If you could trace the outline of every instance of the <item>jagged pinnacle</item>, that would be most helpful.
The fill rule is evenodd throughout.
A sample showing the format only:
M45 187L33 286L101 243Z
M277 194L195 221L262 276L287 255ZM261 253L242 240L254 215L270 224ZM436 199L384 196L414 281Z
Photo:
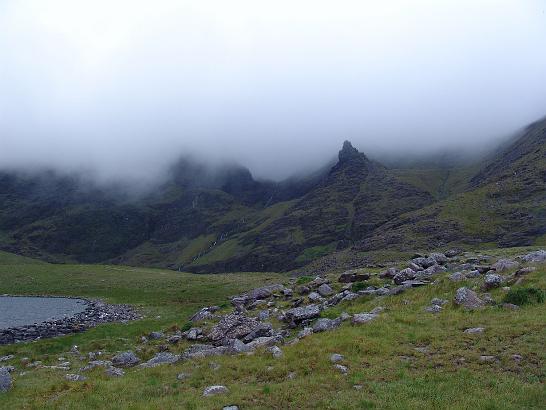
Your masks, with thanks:
M350 141L346 140L343 144L342 148L339 152L338 156L339 160L339 162L343 162L361 155L357 149L353 147Z

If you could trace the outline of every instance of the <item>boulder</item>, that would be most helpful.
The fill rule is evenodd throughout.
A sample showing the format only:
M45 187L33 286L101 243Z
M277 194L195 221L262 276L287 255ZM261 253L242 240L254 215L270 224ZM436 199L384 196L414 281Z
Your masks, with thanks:
M452 258L459 255L463 252L461 249L453 248L454 249L449 249L449 250L445 252L445 256L449 258Z
M406 268L395 275L393 279L394 283L398 285L402 284L404 281L411 280L415 279L415 271L409 268Z
M186 333L185 331L185 336L187 340L197 340L202 334L203 333L201 328L190 328Z
M484 282L484 288L487 290L499 287L502 283L503 278L499 275L497 274L486 274Z
M180 360L181 357L182 356L167 352L159 352L152 358L146 362L139 365L139 367L144 368L150 368L158 366L164 364L174 364Z
M229 392L228 388L222 385L212 385L214 386L209 386L205 388L203 392L203 396L206 397L212 396L220 394L225 394Z
M187 349L186 349L182 355L183 359L187 359L202 358L212 356L217 356L223 354L228 349L224 348L219 348L215 346L204 344L195 344L197 345L192 345Z
M4 393L10 390L11 390L13 384L10 372L6 367L0 367L0 393Z
M246 342L253 340L257 337L266 336L270 336L272 333L272 327L270 323L265 322L261 322L257 319L248 317L243 314L234 313L222 317L219 323L213 327L207 336L209 340L213 342L213 344L222 344L222 340L229 339L240 339Z
M283 353L281 349L277 346L272 346L268 348L268 351L272 354L273 358L281 358L283 355Z
M413 263L420 266L424 269L425 269L436 264L437 262L431 257L418 257L413 259L412 260Z
M317 290L320 295L320 296L325 297L332 295L334 292L332 288L327 284L323 284L319 286Z
M514 269L518 267L519 263L515 261L508 259L500 259L492 265L492 269L496 271L496 272L500 272L505 270Z
M479 334L484 332L485 328L481 327L477 327L475 328L468 328L464 330L464 333L469 334Z
M291 309L286 312L284 316L284 321L289 323L293 322L294 323L299 323L306 320L317 318L320 314L320 308L318 305L312 304L311 305L303 306Z
M323 318L319 318L313 325L313 332L317 333L320 332L332 330L340 326L342 321L342 319L341 318L333 319Z
M443 299L439 298L433 298L431 301L431 305L442 306L448 303L448 300Z
M148 337L151 340L158 340L163 338L164 336L164 334L162 332L158 331L153 331L155 332L151 332Z
M471 270L465 274L465 277L468 279L476 278L480 276L480 272L477 270Z
M322 300L322 298L319 293L315 292L311 292L308 296L309 300L312 302L318 302Z
M367 323L373 320L377 317L377 315L372 313L361 313L359 314L354 314L352 319L352 323L355 324L362 324Z
M366 273L361 273L360 274L358 270L351 270L343 273L339 276L338 281L338 282L343 283L350 283L369 280L370 276L370 275Z
M381 272L379 275L380 278L385 279L392 279L398 272L399 271L395 268L391 268L393 267L389 268L385 271Z
M467 279L467 277L461 272L454 272L453 274L449 275L449 280L451 280L453 282L457 282L462 281Z
M546 250L537 250L539 251L531 252L521 257L521 259L525 262L546 262Z
M308 336L313 334L313 328L309 327L305 327L298 333L297 337L300 339Z
M425 310L427 312L436 314L441 312L442 311L442 307L441 305L437 305L433 304L433 305L426 307Z
M484 306L484 301L480 299L476 293L470 289L465 287L462 287L457 290L454 300L454 303L467 309L475 309L480 308Z
M140 362L140 359L136 356L134 352L130 351L125 352L115 355L112 359L112 364L117 367L132 367L136 365Z
M442 265L448 262L448 259L446 255L442 253L431 253L429 257L433 259L436 263Z

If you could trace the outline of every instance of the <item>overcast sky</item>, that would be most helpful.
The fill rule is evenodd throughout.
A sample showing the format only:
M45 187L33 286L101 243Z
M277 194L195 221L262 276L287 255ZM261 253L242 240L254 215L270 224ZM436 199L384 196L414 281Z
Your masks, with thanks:
M0 5L0 167L56 166L66 168L99 169L102 176L146 178L154 174L180 154L191 152L214 160L235 160L249 167L255 175L279 178L326 161L335 154L346 138L362 151L392 150L399 152L421 151L463 144L472 148L505 136L546 114L546 0L429 0L285 1L237 0L149 1L1 0Z

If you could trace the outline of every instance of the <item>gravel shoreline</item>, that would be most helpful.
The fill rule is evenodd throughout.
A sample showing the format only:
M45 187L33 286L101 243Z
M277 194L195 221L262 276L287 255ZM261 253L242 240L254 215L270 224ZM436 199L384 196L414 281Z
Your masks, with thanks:
M39 323L3 329L0 330L0 345L9 344L55 337L69 334L78 333L103 323L116 322L125 322L142 318L131 305L118 305L108 304L99 300L91 300L79 297L73 297L34 295L1 295L3 296L22 297L37 296L46 298L51 297L82 300L88 304L85 310L72 316L59 319L46 321Z

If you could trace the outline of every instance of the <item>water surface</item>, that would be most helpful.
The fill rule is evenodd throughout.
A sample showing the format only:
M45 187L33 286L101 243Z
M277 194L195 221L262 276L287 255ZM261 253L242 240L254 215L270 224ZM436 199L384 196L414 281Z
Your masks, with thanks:
M86 301L79 299L56 297L51 298L47 297L30 297L22 296L18 297L10 296L0 296L0 329L33 324L43 322L49 320L57 320L65 317L69 317L84 311L87 306Z

